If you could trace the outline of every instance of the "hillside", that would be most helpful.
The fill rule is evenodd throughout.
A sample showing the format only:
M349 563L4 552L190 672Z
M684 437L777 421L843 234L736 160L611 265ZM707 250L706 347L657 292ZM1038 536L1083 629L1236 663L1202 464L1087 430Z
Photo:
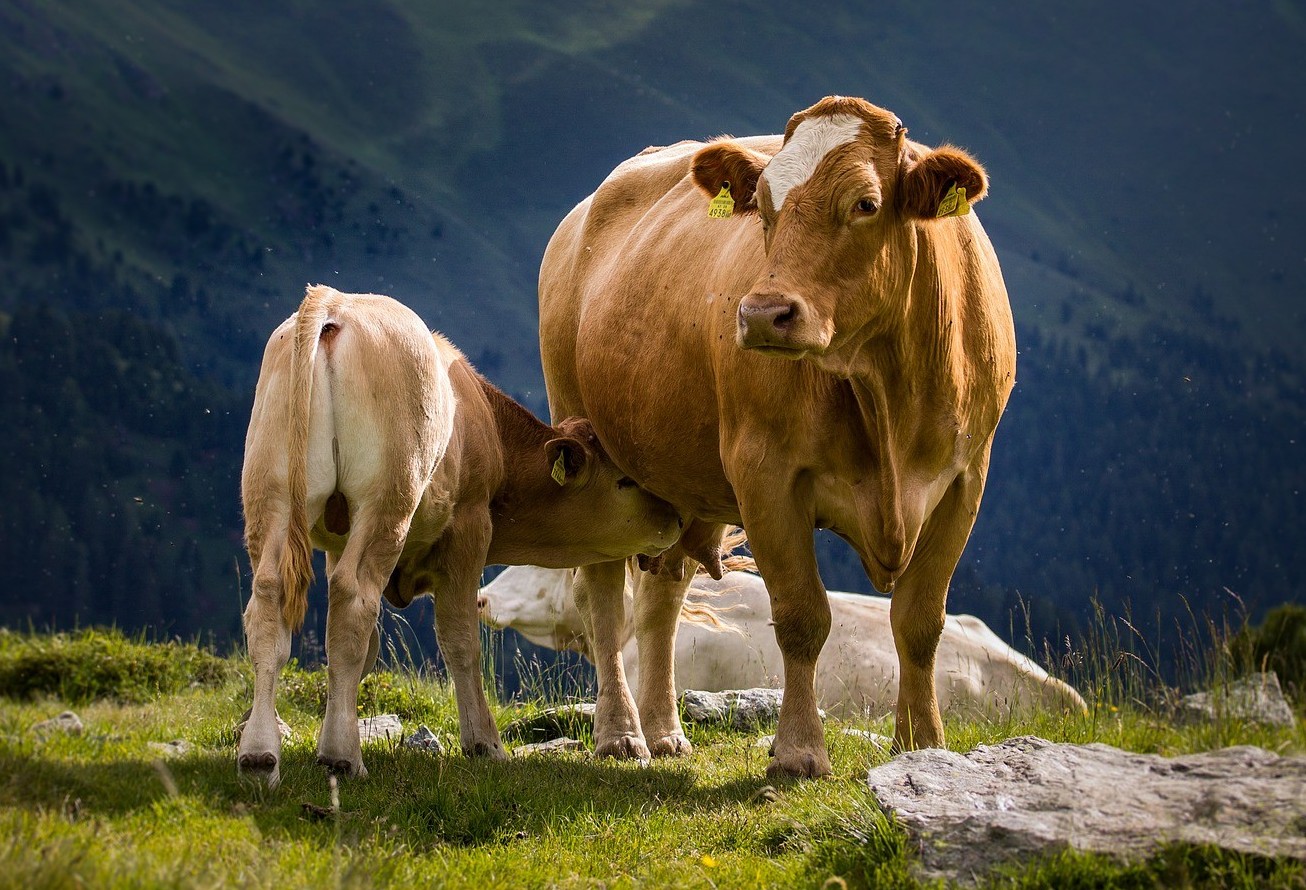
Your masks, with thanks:
M158 0L50 5L21 0L0 11L0 361L8 475L2 485L0 622L94 620L237 633L238 466L249 396L266 333L294 308L307 281L393 294L455 340L483 372L540 412L544 407L535 337L534 270L553 225L617 163L650 143L779 130L792 112L829 93L859 94L898 112L920 141L962 143L987 164L993 195L979 208L1006 270L1021 342L1020 381L997 444L988 498L953 601L1003 628L1017 595L1034 602L1038 630L1077 625L1095 592L1114 607L1182 609L1178 596L1219 606L1229 587L1254 609L1301 594L1306 558L1281 531L1306 521L1301 431L1306 419L1304 221L1290 210L1291 177L1306 125L1295 109L1305 86L1306 19L1290 5L1246 8L1202 2L1178 19L1161 3L994 6L824 3L776 8L762 2L554 6L512 2L489 10L448 3L188 4ZM823 559L830 586L866 590L866 580L838 544L824 543Z

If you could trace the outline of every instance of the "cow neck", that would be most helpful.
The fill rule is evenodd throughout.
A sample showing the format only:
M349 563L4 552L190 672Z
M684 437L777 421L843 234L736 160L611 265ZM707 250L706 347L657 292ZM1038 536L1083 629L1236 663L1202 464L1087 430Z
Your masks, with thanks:
M845 378L856 407L856 422L871 449L875 496L861 506L861 516L875 542L871 550L888 568L907 564L924 520L925 480L937 478L954 458L964 388L956 312L944 289L918 269L902 320L864 343L852 371Z

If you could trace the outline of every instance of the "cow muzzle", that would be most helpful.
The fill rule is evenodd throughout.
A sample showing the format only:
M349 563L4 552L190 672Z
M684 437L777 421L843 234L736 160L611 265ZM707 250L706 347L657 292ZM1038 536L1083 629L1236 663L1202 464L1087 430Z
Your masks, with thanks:
M809 305L801 298L778 292L760 292L749 294L742 298L737 311L737 342L740 347L797 358L809 352L822 353L829 344L830 336L814 318Z

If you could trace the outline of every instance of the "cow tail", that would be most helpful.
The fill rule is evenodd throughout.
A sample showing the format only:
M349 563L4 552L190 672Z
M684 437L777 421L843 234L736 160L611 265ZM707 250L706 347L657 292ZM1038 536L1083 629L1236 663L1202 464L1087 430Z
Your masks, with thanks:
M310 287L297 313L292 354L291 391L288 407L288 488L289 508L287 538L280 562L280 571L283 588L282 612L284 620L294 632L301 628L307 609L307 593L313 579L312 553L307 514L307 473L310 409L312 400L313 372L320 333L329 313L326 297L330 290L320 287Z

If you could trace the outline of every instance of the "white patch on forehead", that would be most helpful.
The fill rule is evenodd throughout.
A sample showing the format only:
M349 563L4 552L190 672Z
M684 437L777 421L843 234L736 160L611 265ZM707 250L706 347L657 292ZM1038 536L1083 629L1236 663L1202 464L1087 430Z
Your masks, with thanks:
M769 186L773 212L778 212L790 190L806 182L829 152L856 139L864 122L861 118L846 113L803 120L781 150L770 160L763 173Z

